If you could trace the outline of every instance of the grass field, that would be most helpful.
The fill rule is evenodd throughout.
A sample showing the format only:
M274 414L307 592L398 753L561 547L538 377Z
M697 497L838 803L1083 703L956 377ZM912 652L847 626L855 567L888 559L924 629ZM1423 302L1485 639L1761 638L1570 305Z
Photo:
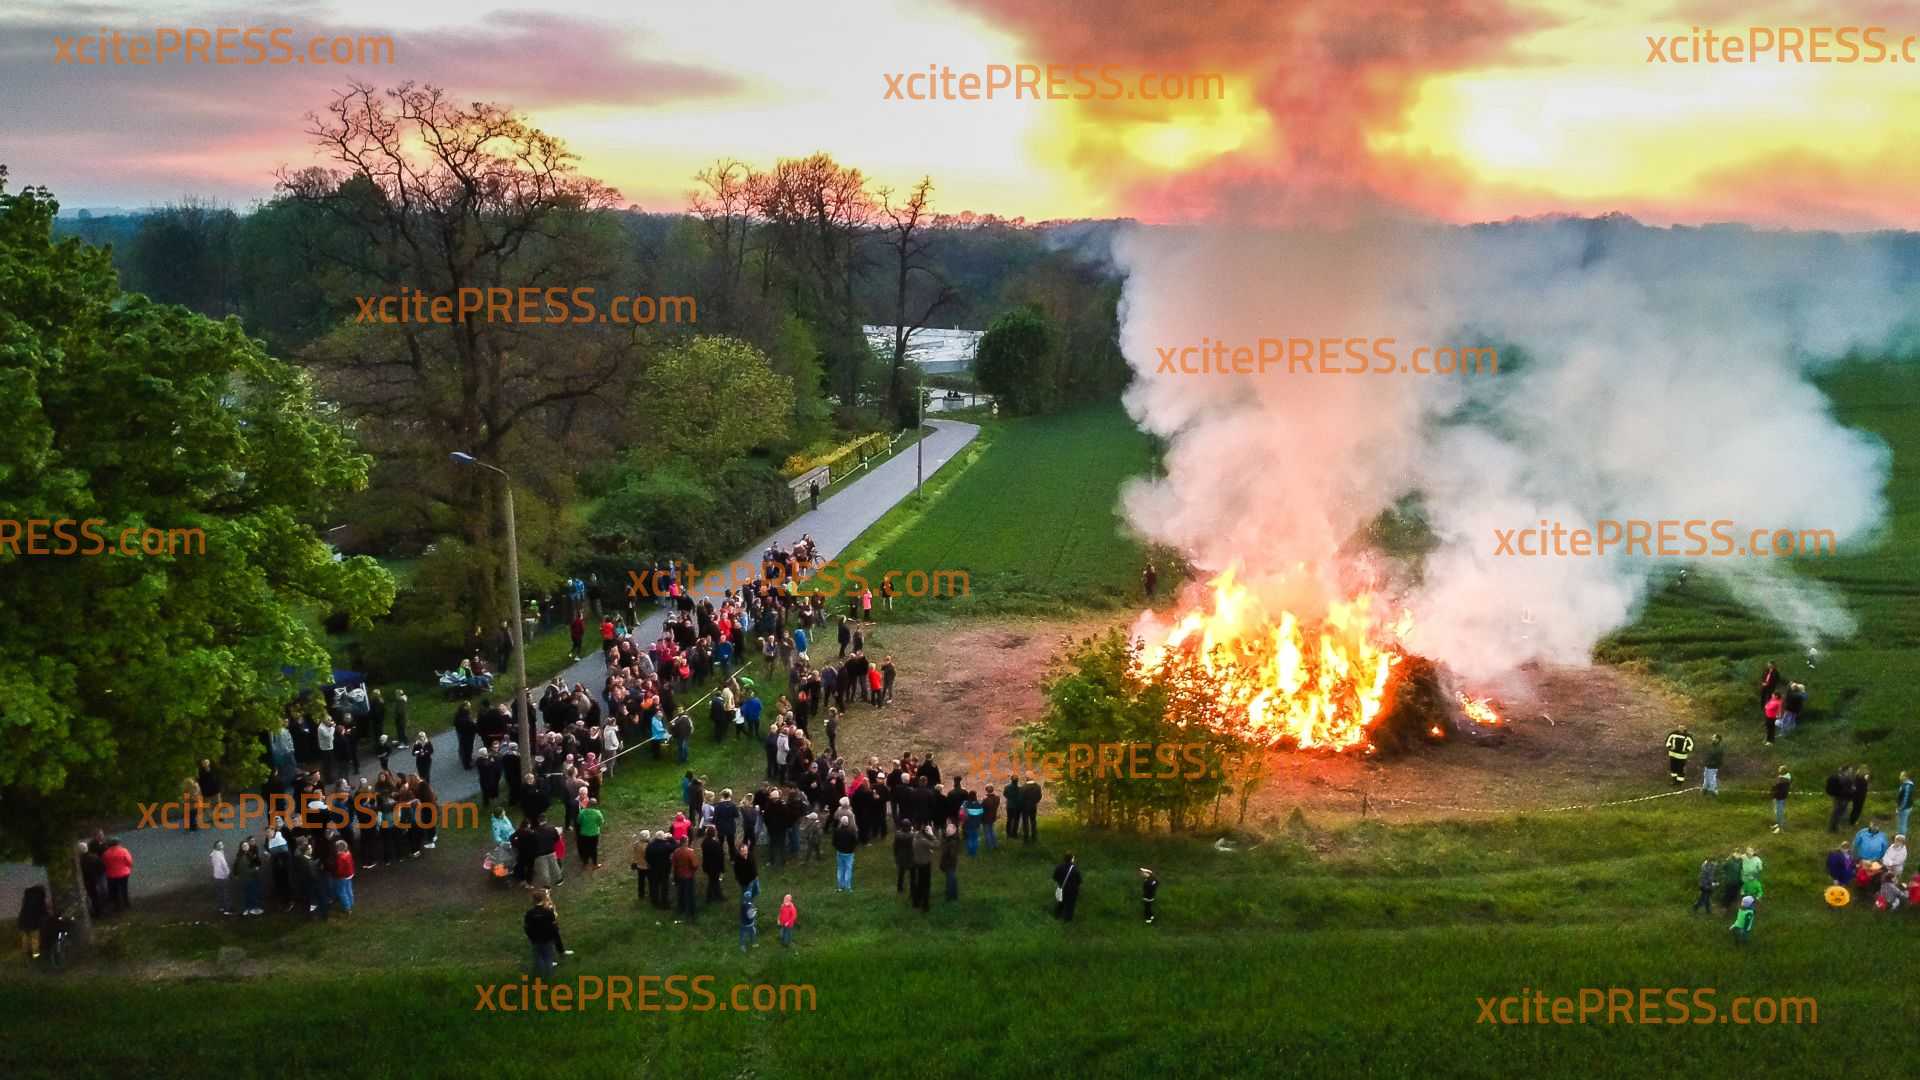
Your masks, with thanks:
M738 952L732 904L682 928L635 904L620 837L671 812L682 767L640 755L607 789L609 864L600 882L570 881L557 896L577 975L689 973L734 981L813 985L818 1008L791 1012L558 1013L539 1020L475 1010L477 982L517 981L525 965L520 896L458 881L402 911L382 911L371 889L352 922L137 925L116 937L92 971L0 978L0 1014L17 1019L0 1049L6 1075L245 1074L470 1075L477 1067L517 1075L566 1067L695 1075L786 1076L813 1069L941 1076L1336 1076L1903 1075L1920 1040L1920 915L1822 904L1826 771L1841 762L1870 762L1877 777L1870 810L1885 813L1898 769L1920 767L1920 735L1911 723L1920 567L1910 536L1920 504L1920 378L1905 368L1854 368L1828 381L1842 419L1876 432L1894 448L1894 527L1883 547L1797 565L1844 591L1862 625L1854 641L1828 643L1810 672L1787 635L1697 581L1666 589L1599 651L1606 660L1648 669L1704 702L1751 766L1727 771L1718 802L1690 793L1627 807L1389 825L1311 807L1272 835L1219 852L1209 838L1129 837L1087 832L1043 812L1040 841L962 863L962 900L920 916L894 895L888 849L862 850L851 896L833 892L831 862L764 871L759 948ZM973 566L974 614L1062 604L1118 607L1136 583L1139 549L1107 531L1116 483L1150 461L1150 448L1116 414L1087 413L1045 422L990 422L972 461L950 465L921 504L898 509L861 541L879 566ZM1750 688L1769 657L1808 684L1813 699L1801 731L1778 750L1798 780L1787 832L1771 835ZM1685 1018L1656 999L1649 1010L1669 1023L1480 1024L1480 997L1618 989L1684 990ZM1768 863L1756 939L1736 948L1724 914L1689 915L1699 860L1751 843ZM712 748L700 723L694 768L739 790L761 774L761 751L740 741ZM1721 1019L1739 996L1815 999L1814 1023L1744 1026ZM1087 876L1078 922L1064 927L1050 918L1050 866L1071 846ZM1153 864L1163 879L1159 925L1140 925L1134 867ZM798 947L781 950L771 916L786 891L802 905ZM221 973L215 958L235 943L272 974ZM1666 784L1659 747L1647 747L1647 792Z
M888 514L839 559L843 566L862 558L871 562L863 574L872 580L897 569L895 609L905 618L1056 612L1064 604L1082 608L1116 608L1139 602L1146 549L1126 534L1116 508L1117 491L1126 478L1149 473L1154 468L1155 447L1117 407L1086 409L1062 416L1013 422L970 417L983 427L961 468L944 470L920 501L910 500ZM936 592L936 580L922 585L912 574L959 570L966 575L965 591L957 595L909 595ZM1172 576L1162 556L1162 587L1170 587Z

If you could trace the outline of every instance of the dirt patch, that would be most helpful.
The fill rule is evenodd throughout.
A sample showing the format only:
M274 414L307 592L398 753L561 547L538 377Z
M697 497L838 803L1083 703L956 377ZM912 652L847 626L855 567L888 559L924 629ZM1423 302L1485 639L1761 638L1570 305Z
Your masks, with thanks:
M1695 771L1708 739L1691 704L1645 676L1615 668L1539 668L1520 673L1493 696L1505 726L1490 738L1465 735L1388 759L1363 755L1274 752L1269 759L1269 777L1248 808L1249 824L1279 824L1296 806L1310 813L1362 814L1403 820L1542 809L1667 791L1663 737L1678 720L1692 722L1698 742ZM1040 716L1045 704L1039 685L1050 663L1078 641L1121 622L1103 617L1069 621L1005 619L880 628L877 647L894 655L900 674L894 704L882 710L855 703L841 730L840 747L850 762L929 750L950 769L966 758L1012 749L1014 728ZM1747 755L1729 750L1730 765L1739 765ZM1741 775L1759 775L1758 756Z

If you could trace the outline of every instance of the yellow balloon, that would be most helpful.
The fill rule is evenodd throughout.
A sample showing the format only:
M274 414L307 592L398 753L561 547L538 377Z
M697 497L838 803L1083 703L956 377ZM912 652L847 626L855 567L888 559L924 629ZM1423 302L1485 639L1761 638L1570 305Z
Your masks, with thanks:
M1827 888L1825 892L1825 899L1829 905L1836 908L1848 905L1851 900L1851 891L1845 887L1837 884Z

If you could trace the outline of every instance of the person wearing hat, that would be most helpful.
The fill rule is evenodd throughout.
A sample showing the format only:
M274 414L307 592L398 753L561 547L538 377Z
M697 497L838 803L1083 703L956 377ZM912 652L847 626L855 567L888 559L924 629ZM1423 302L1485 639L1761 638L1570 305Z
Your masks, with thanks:
M1151 868L1141 867L1139 873L1142 879L1142 892L1144 920L1147 925L1152 925L1155 921L1155 904L1157 896L1158 882L1157 876Z
M1682 723L1669 733L1664 743L1669 760L1669 770L1672 781L1677 784L1685 783L1685 771L1687 760L1694 748L1694 740L1688 731L1687 725Z
M1750 938L1754 925L1756 899L1752 895L1742 898L1741 907L1730 928L1737 944L1745 945Z

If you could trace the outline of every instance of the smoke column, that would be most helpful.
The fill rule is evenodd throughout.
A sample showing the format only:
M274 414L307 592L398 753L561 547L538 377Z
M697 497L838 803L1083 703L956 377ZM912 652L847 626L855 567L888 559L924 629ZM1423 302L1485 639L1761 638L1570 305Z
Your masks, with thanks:
M1132 482L1121 496L1128 519L1147 539L1180 547L1207 572L1238 566L1263 599L1311 615L1355 588L1355 534L1402 498L1416 497L1438 541L1419 575L1389 585L1416 617L1410 647L1475 679L1491 679L1529 660L1585 664L1596 641L1631 619L1656 574L1671 573L1674 558L1496 556L1495 530L1537 528L1541 519L1589 529L1598 519L1733 519L1739 544L1753 528L1831 529L1843 547L1874 542L1891 455L1875 437L1841 426L1807 376L1854 348L1871 349L1892 341L1904 307L1886 246L1870 238L1753 232L1736 228L1657 230L1612 218L1547 220L1467 229L1384 224L1337 231L1135 227L1116 241L1116 260L1128 275L1121 316L1121 346L1137 374L1125 403L1140 427L1168 441L1165 478ZM1161 373L1162 350L1222 342L1253 347L1260 338L1391 338L1402 362L1417 345L1497 346L1498 374L1289 374L1281 363L1259 374ZM1852 631L1852 618L1826 590L1766 558L1692 559L1692 569L1727 580L1740 600L1773 618L1805 644Z

